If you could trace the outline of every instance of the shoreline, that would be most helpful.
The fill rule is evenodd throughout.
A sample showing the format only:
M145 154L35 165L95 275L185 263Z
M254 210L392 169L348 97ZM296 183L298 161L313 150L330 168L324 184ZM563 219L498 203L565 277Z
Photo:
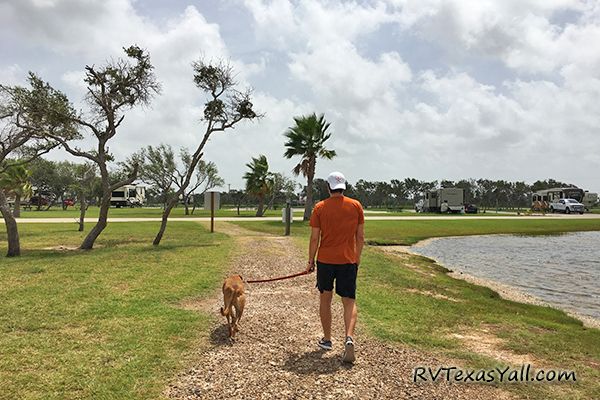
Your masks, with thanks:
M525 292L513 286L489 279L476 276L463 272L453 270L446 274L455 279L459 279L477 285L487 287L497 292L502 299L528 304L550 307L564 312L568 315L582 322L584 327L591 328L600 329L600 320L593 317L572 311L547 302L535 296ZM434 257L429 257L410 251L411 247L422 247L436 240L443 238L460 238L465 236L449 236L445 237L433 237L421 240L414 244L409 246L405 245L391 246L380 246L391 248L412 255L428 258L447 269L446 266ZM470 236L491 236L488 234L484 235L467 235Z

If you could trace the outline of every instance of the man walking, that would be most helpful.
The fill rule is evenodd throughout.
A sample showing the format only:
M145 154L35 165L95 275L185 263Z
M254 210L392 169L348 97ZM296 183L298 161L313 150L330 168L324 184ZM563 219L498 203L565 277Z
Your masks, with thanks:
M316 204L311 215L310 224L312 228L309 249L308 271L313 270L316 258L317 273L317 287L320 293L320 316L324 335L317 345L326 350L332 350L331 331L331 306L334 284L336 293L342 298L346 336L343 357L344 362L354 362L355 358L354 345L354 330L357 318L357 311L355 300L357 272L364 243L364 216L361 204L356 200L343 196L346 188L346 178L339 172L332 172L327 179L330 197Z

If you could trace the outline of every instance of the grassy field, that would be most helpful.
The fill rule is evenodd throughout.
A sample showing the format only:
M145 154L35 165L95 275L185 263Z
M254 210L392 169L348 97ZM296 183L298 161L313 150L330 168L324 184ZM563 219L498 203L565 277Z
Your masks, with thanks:
M232 239L220 234L210 234L199 224L170 224L162 245L154 249L150 244L159 223L111 224L98 240L96 249L90 252L58 250L57 246L76 247L84 236L70 224L21 224L23 257L2 260L0 276L0 398L14 399L115 398L142 399L158 397L170 378L191 360L190 350L207 343L209 315L184 310L180 305L184 299L205 297L218 287L233 251ZM469 368L490 368L505 364L475 350L470 346L493 338L499 352L515 356L526 354L532 356L534 368L550 368L576 371L577 384L509 384L506 388L530 399L592 399L600 390L600 331L583 327L580 322L555 309L505 301L489 289L450 278L442 267L423 257L386 254L377 245L366 248L360 272L358 297L361 323L371 334L384 340L424 349ZM373 243L412 243L425 237L492 233L513 233L540 234L584 230L600 230L600 220L510 220L367 221L366 236ZM250 229L277 234L283 234L283 223L268 221L243 221L236 224ZM305 223L294 222L292 232L299 246L306 248L309 230ZM0 252L5 252L6 234L0 230ZM456 334L472 337L464 342Z
M142 208L111 208L109 216L113 218L123 218L127 217L134 218L160 218L163 210L159 207L144 207ZM43 210L37 211L35 208L31 210L21 210L21 218L79 218L79 209L75 207L70 207L66 210L63 210L59 207L53 207L47 211ZM407 216L436 216L440 217L451 216L456 216L456 214L417 213L410 211L378 210L366 210L366 215ZM257 211L250 209L241 209L239 216L236 208L223 208L215 211L216 217L254 217ZM195 210L194 214L186 215L184 207L177 207L172 210L170 218L184 218L207 217L211 216L209 211L200 208ZM98 216L99 207L91 206L86 214L86 218L93 218ZM279 206L276 210L270 209L265 212L265 216L273 217L274 216L279 217L283 214ZM293 210L296 219L301 219L303 214L302 210L297 208ZM507 216L507 214L488 212L485 216ZM465 218L484 214L463 214Z
M47 249L59 246L78 246L83 236L67 224L21 224L23 257L0 260L0 399L64 399L68 398L127 399L145 399L158 397L166 383L189 357L187 351L198 346L207 335L208 315L182 309L179 304L184 299L206 296L219 286L232 249L231 240L223 234L209 234L200 224L170 224L162 246L153 249L151 243L159 223L111 224L97 241L97 248L89 252ZM2 229L0 233L0 252L6 252L6 235Z
M508 233L521 234L548 234L566 232L600 230L600 219L567 219L529 220L516 218L505 220L472 220L468 219L454 220L446 220L442 219L436 220L367 221L365 225L365 231L366 239L369 244L375 244L384 245L389 244L410 245L427 238L434 237L459 236L485 234L504 234ZM284 225L278 221L241 221L234 223L248 229L273 234L284 234ZM293 222L291 229L292 235L308 236L310 231L306 222Z
M509 366L520 367L519 361L499 361L474 348L478 342L495 342L496 350L507 358L517 360L528 354L535 369L571 370L576 372L578 383L509 384L505 387L523 398L544 400L549 399L593 399L600 393L600 330L586 328L577 320L556 309L524 304L501 299L497 293L489 289L449 277L443 267L424 257L409 255L392 255L384 252L380 246L366 247L359 275L358 298L360 317L372 334L381 339L431 351L470 369L489 369ZM551 220L443 221L367 221L366 236L370 242L411 244L427 237L501 233L542 234L587 230L600 230L600 220ZM235 223L253 230L275 234L282 234L281 223L244 221ZM294 223L293 234L301 248L307 249L309 229L304 223Z
M158 207L152 208L148 206L143 208L110 208L109 217L116 218L122 217L139 218L160 218L162 215L162 209ZM38 211L34 209L21 211L21 218L79 218L79 208L70 207L64 211L59 207L54 207L49 210L45 211L44 210ZM194 214L186 215L184 207L177 207L172 210L169 218L185 218L206 217L210 217L210 211L200 209L196 209ZM236 209L220 209L215 212L216 217L255 217L256 210L240 210L239 216ZM86 214L86 218L94 218L98 216L99 208L94 206L90 206ZM281 216L281 208L276 210L270 209L266 211L265 216ZM295 216L301 218L303 213L296 210Z
M489 369L508 366L520 367L524 355L528 355L534 369L575 370L578 383L548 383L504 385L521 397L531 399L596 399L600 388L600 330L584 328L580 322L553 308L530 305L503 300L492 290L448 277L444 268L423 257L388 255L373 247L366 251L360 272L358 298L360 312L370 332L381 339L429 350L454 360L470 369ZM500 362L478 349L478 343L493 343L492 350L506 358Z

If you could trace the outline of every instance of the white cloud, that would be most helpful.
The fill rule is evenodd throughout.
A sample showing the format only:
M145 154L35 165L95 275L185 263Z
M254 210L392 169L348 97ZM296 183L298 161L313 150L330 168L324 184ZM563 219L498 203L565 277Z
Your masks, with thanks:
M0 83L7 85L14 85L18 84L22 82L25 76L24 72L20 66L16 64L11 64L13 65L0 66Z
M190 62L201 57L230 59L242 86L258 82L254 104L267 115L261 122L240 125L233 131L213 136L206 148L206 158L216 162L227 182L241 188L245 165L253 155L266 154L274 170L289 173L295 161L283 159L283 133L296 115L324 112L333 133L329 146L340 154L334 161L319 161L316 174L323 176L335 169L343 170L352 182L361 178L383 180L413 176L423 179L478 177L535 180L550 177L561 163L570 165L568 176L562 178L599 191L600 145L596 131L600 123L600 53L593 50L600 39L600 7L596 1L572 0L460 0L366 0L362 1L272 0L240 0L219 4L224 8L243 6L254 23L242 25L208 18L210 5L204 2L175 11L158 22L138 10L134 1L27 0L0 4L0 21L6 34L18 33L14 46L39 50L55 59L65 59L65 65L47 70L61 70L54 81L44 76L45 59L34 59L34 69L75 98L83 97L82 68L86 63L102 64L107 58L120 56L124 45L136 43L148 49L163 90L148 109L136 109L127 115L123 128L110 147L120 159L144 145L168 142L175 147L197 143L203 130L200 118L203 101L200 91L193 86ZM22 80L26 63L10 61L0 65L1 82Z

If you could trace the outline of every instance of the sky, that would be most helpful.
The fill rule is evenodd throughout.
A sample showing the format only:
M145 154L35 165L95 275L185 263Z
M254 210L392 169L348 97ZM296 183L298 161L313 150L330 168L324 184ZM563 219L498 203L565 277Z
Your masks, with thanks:
M191 80L193 60L228 60L235 69L240 88L252 88L255 108L266 115L259 121L242 123L233 130L215 134L204 149L205 159L215 162L228 188L243 188L246 163L260 154L267 155L271 171L289 175L298 160L284 158L284 131L294 124L293 117L321 112L331 124L328 146L339 154L332 160L318 160L315 177L324 178L332 171L342 171L351 183L361 179L381 181L411 177L423 180L482 178L529 182L549 178L573 183L587 190L600 192L600 1L579 0L359 0L355 1L297 0L0 0L0 83L23 84L30 70L67 94L76 107L85 111L83 73L85 65L100 65L123 54L122 47L137 44L148 51L163 91L148 106L127 111L124 123L108 147L119 161L144 146L169 143L176 149L185 146L194 149L200 141L204 128L201 118L204 99ZM62 159L68 157L62 152L53 152L49 158ZM93 145L89 138L78 145L84 149Z

